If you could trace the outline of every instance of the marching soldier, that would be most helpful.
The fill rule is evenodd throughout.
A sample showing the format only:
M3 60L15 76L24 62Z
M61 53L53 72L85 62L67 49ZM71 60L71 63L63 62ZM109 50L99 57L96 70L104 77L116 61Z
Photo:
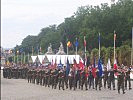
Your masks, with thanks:
M122 88L123 94L125 94L124 85L124 80L125 74L123 68L123 67L122 65L120 69L118 69L118 92L120 95L120 88Z
M115 90L115 83L114 70L112 66L111 68L108 75L110 76L108 76L109 80L109 87L111 91L111 83L113 86L113 90Z
M65 90L64 87L64 79L65 73L63 69L62 67L59 72L59 91L61 86L63 90Z
M87 74L86 67L81 73L81 90L83 90L83 85L85 84L86 91L87 89L88 91L87 86Z
M125 74L125 89L127 89L127 80L129 84L129 90L131 90L131 85L130 76L131 68L127 68L127 70Z
M104 67L104 73L103 71L104 77L103 75L104 83L104 88L106 88L106 83L109 88L108 79L108 72L106 67Z

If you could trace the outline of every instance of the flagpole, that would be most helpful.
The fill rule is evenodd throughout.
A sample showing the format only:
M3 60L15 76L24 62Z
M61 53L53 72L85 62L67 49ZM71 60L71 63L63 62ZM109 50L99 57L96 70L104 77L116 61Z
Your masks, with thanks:
M115 29L114 31L114 62L115 60L115 37L116 39Z
M131 66L133 62L133 26L132 29L132 42L131 55Z
M32 47L32 57L33 55L33 45Z
M77 45L76 47L76 56L77 54ZM77 39L76 37L76 41L77 43Z
M15 62L15 52L14 54L14 64Z
M29 52L28 54L28 64L29 62Z
M100 32L99 34L99 60L100 58Z
M85 67L86 65L86 44L85 46ZM85 39L85 35L84 37L84 41L87 41Z
M24 65L25 63L25 51L24 53Z
M22 58L23 56L21 52L21 54L21 65L22 63Z

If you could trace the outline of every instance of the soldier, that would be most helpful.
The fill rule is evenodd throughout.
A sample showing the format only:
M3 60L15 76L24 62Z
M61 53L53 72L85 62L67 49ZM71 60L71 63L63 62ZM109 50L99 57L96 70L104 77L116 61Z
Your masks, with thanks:
M88 78L86 68L84 68L84 69L81 73L81 90L83 90L83 86L85 83L85 87L87 91L88 90L87 87L87 76Z
M120 69L118 69L118 92L120 95L120 88L122 88L123 94L125 94L124 85L124 80L125 74L123 68L123 67L122 65Z
M127 80L129 84L129 90L133 89L131 88L131 84L130 77L131 67L128 68L127 66L126 69L127 69L125 75L126 73L125 78L125 89L127 89Z
M43 84L42 82L43 86L44 86L46 82L45 83L46 78L46 74L44 68L42 71L42 76L43 80L42 78L43 82Z
M109 81L109 87L111 91L111 83L113 86L113 90L115 90L115 83L114 70L112 66L110 70L109 71L109 75L108 73L109 77L108 75Z
M92 74L92 67L90 67L88 75L88 79L89 87L90 90L91 86L92 86L94 90L94 78Z
M69 76L69 85L70 91L72 89L74 76L74 71L72 70L72 66L70 69Z
M64 79L65 73L63 69L62 67L59 72L59 91L61 86L64 91Z
M101 77L100 77L98 68L96 68L96 72L95 83L95 88L97 91L97 87L99 84L99 89L100 91L102 86L101 81Z
M106 67L104 67L104 73L103 71L104 76L103 74L104 84L104 88L106 88L106 83L109 87L108 80L108 72Z

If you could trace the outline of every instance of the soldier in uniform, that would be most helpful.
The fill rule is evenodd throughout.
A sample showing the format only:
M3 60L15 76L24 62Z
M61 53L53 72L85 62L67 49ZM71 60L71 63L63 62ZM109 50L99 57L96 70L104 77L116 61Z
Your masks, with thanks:
M64 91L64 79L65 73L63 69L62 67L59 72L59 91L61 86Z
M94 90L94 78L92 74L92 68L89 69L88 78L89 88L90 90L91 86L92 86Z
M122 65L120 69L118 69L118 92L120 95L120 88L122 88L123 94L125 94L124 85L124 81L125 73L123 69L123 67Z
M125 80L125 89L127 89L127 80L129 84L128 87L129 85L129 90L133 89L131 87L131 83L130 76L131 68L129 67L130 68L126 67Z
M84 69L81 73L81 90L83 90L83 86L85 83L85 87L87 91L88 90L87 85L87 76L88 78L86 68L84 68Z
M115 83L114 70L112 66L111 69L109 71L109 77L108 75L109 81L109 87L111 91L111 83L113 86L113 90L115 90Z
M96 68L96 72L95 83L95 88L97 91L97 87L99 84L99 89L100 91L102 86L101 81L101 77L100 77L98 68Z
M108 87L109 83L108 85L108 72L106 67L104 67L104 73L103 71L104 77L103 75L104 83L104 88L106 88L106 83Z

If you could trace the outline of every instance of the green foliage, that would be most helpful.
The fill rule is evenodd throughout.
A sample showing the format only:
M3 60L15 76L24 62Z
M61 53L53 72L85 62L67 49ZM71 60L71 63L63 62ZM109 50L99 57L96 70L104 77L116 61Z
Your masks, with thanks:
M119 0L116 4L112 4L110 7L108 4L101 4L101 6L88 6L90 5L79 7L77 10L71 17L65 18L64 22L57 26L56 25L52 25L48 27L42 28L40 32L37 36L30 36L30 35L23 39L23 40L20 46L15 46L15 51L19 50L20 48L24 48L24 52L27 54L30 53L31 55L32 51L32 47L34 47L34 54L37 54L38 52L36 48L41 47L43 51L41 52L45 53L47 50L48 45L49 47L49 43L51 43L54 52L57 51L60 44L60 42L62 42L64 47L65 53L66 51L66 44L68 40L72 42L72 47L68 49L70 53L74 53L75 48L74 43L77 36L79 43L78 51L79 49L79 53L83 58L84 44L83 46L84 36L86 36L87 45L87 49L88 55L90 52L91 60L91 64L93 59L95 55L97 60L98 58L98 50L93 48L98 48L98 34L100 31L101 35L101 46L105 46L101 49L101 57L103 61L104 65L105 64L107 63L107 59L110 58L113 65L113 56L114 56L113 52L113 48L114 30L116 31L116 47L119 47L123 45L127 45L130 46L130 47L125 46L129 48L131 47L131 28L133 24L133 12L132 14L133 8L133 1L131 0ZM129 53L129 49L123 56L121 49L124 50L124 46L120 48L116 48L116 53L117 51L116 58L117 58L119 62L118 61L119 64L123 63L127 64L129 60L126 60L130 58L125 57L125 63L123 60L125 56L125 55Z

